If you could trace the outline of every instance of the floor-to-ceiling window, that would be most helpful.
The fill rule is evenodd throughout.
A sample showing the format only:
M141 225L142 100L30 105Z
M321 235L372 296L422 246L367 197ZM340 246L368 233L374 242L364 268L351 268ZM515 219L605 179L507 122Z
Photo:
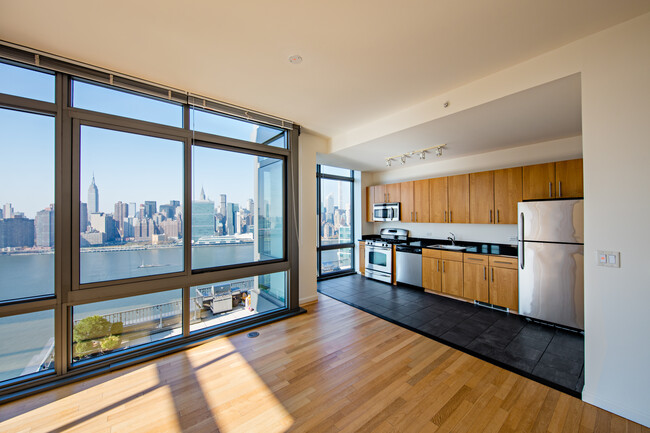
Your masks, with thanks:
M346 274L354 272L354 219L353 215L354 203L354 174L352 170L322 165L317 165L318 193L318 215L319 231L318 254L318 274L319 278Z
M186 93L0 44L0 400L82 373L95 371L115 361L133 362L144 354L156 355L199 339L298 311L295 180L298 127L288 122Z

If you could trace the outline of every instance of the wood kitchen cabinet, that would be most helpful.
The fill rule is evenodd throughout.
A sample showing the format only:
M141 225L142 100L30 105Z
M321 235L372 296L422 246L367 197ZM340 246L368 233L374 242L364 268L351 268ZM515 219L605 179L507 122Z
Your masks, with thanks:
M547 163L545 164L541 164L526 166L523 167L523 200L536 200L554 198L555 195L553 185L555 182L555 163Z
M578 198L583 197L583 159L576 159L557 162L555 164L556 198Z
M518 281L517 258L511 257L489 256L489 303L517 311L518 309Z
M513 168L504 169L494 171L494 206L496 214L494 221L497 224L518 224L517 213L517 204L523 200L523 192L522 167L515 167Z
M391 203L400 202L400 191L401 183L394 183L396 184L374 185L374 203Z
M405 222L414 222L414 199L413 190L414 184L413 180L408 182L402 182L400 185L400 197L401 201L400 210L400 221Z
M455 296L462 297L463 295L463 253L443 251L441 253L442 262L441 291L444 293Z
M365 242L360 241L359 244L359 256L358 254L359 260L359 270L360 274L365 275Z
M430 222L430 192L429 179L425 179L423 180L418 180L413 182L413 193L415 222L422 223Z
M442 282L441 278L442 274L442 267L441 252L440 250L436 250L424 248L422 251L422 272L423 288L428 292L442 292Z
M370 186L366 188L366 222L374 222L373 213L373 206L375 202L375 186Z
M448 198L447 177L437 178L429 179L429 199L430 207L429 220L433 223L447 223L448 203Z
M488 260L488 256L476 254L464 254L463 261L463 297L471 300L475 300L487 303L489 302Z
M471 173L469 176L469 206L470 212L469 223L488 224L493 223L495 219L494 202L494 171L487 171L485 172Z
M462 174L464 175L448 176L447 178L448 194L448 203L449 217L448 222L453 223L469 223L469 174Z

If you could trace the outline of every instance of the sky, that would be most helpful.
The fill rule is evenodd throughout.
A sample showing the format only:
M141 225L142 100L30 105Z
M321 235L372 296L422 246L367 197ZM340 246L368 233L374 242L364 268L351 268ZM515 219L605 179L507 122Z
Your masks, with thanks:
M158 206L173 200L183 201L183 142L88 126L82 126L80 150L80 201L87 202L89 185L94 174L99 193L99 211L113 214L116 201L142 203L146 200L156 201ZM0 206L11 202L16 212L23 212L30 218L54 201L54 118L47 116L0 108L0 147L3 157L0 161ZM227 201L244 205L254 192L254 156L194 146L194 166L192 195L198 199L202 186L209 198L218 203L220 194L227 194ZM73 106L182 128L182 107L178 104L140 96L78 81L73 81ZM0 92L54 102L54 79L52 75L0 63ZM279 129L262 126L197 110L190 118L195 130L252 141L263 141L279 133Z

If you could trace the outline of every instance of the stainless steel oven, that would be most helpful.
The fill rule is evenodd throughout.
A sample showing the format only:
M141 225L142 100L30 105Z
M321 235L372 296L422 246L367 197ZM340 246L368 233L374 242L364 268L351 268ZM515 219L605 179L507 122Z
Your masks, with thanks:
M404 229L399 229L383 228L380 232L380 238L366 240L365 255L365 276L370 278L389 283L392 283L393 264L392 243L406 242L408 237L408 231Z
M399 221L400 217L400 203L378 203L373 205L373 221Z
M366 267L365 276L371 278L390 283L392 279L392 270L393 266L392 259L392 246L374 245L370 244L369 246L367 243L365 250L365 265Z

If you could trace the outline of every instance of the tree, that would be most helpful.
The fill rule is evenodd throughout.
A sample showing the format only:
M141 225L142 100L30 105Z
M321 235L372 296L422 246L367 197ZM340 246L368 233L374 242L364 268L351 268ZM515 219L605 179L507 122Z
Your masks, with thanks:
M81 357L112 350L119 348L121 341L120 335L123 331L123 326L122 322L118 322L112 323L103 317L98 315L85 317L75 325L73 329L73 341L75 342L74 351L76 357Z

